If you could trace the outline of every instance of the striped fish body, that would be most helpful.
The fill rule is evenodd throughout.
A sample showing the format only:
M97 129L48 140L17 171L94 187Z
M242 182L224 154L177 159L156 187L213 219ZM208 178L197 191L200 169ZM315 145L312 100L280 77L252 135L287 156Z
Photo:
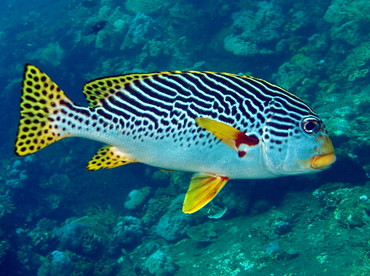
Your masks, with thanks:
M139 162L169 170L196 172L191 182L184 204L183 211L189 213L195 212L209 202L219 191L230 178L249 179L271 178L288 175L316 172L326 168L335 161L334 150L323 123L316 113L304 102L280 87L252 77L223 73L188 71L178 71L142 74L131 74L93 80L84 85L83 92L90 107L81 107L74 104L47 75L34 66L27 64L25 68L21 101L21 116L15 149L18 155L23 156L34 152L62 138L76 136L100 141L108 145L100 149L86 167L90 170L105 168L111 168L134 162Z

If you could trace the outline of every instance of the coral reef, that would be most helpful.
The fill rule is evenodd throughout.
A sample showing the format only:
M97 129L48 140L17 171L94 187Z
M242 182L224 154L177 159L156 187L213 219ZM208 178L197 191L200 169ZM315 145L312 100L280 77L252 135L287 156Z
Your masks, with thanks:
M123 51L126 47L131 48L142 45L149 41L153 39L158 39L162 34L162 30L161 32L160 26L154 19L144 14L140 13L134 17L130 23L129 28L124 41L120 48Z
M209 222L196 226L194 226L188 229L187 231L187 235L191 238L196 241L205 242L215 241L216 237L217 239L217 234L214 232L213 227L214 229L214 224Z
M49 263L44 263L43 265L38 271L37 275L42 276L63 276L72 275L70 274L73 268L73 264L70 258L67 253L60 251L53 251L50 255L50 259L51 259Z
M130 216L120 218L118 223L113 229L113 244L118 247L127 246L132 247L139 244L141 241L141 239L144 235L144 229L140 220L137 218Z
M368 190L361 187L348 188L344 186L351 186L341 183L334 183L330 185L328 184L314 191L313 195L327 208L333 209L333 218L342 226L348 228L358 228L370 224L370 202L368 196L367 197Z
M167 276L174 275L176 271L177 271L179 267L178 266L172 259L172 258L167 255L162 251L161 250L157 250L156 252L151 255L145 260L143 265L150 274L157 276Z
M73 220L70 222L65 222L67 223L56 232L56 233L59 238L60 241L59 246L62 250L68 250L77 253L81 252L83 246L82 241L80 238L84 230L88 229L89 226L85 224L77 222Z
M28 180L28 176L27 167L35 161L36 160L32 157L28 157L23 160L14 160L14 162L6 168L7 172L7 178L5 182L6 185L10 187L15 189L22 188Z
M177 241L186 236L186 232L191 226L191 224L194 218L188 214L182 213L181 208L184 197L184 195L181 195L174 199L169 207L168 211L161 217L155 230L156 234L171 242Z
M230 27L233 29L233 33L225 38L224 42L224 46L226 50L236 55L246 56L263 55L268 55L274 53L275 45L281 38L281 32L278 31L283 25L285 21L284 16L280 8L280 7L268 2L260 2L256 8L258 11L250 10L244 10L233 14L233 25ZM257 36L254 34L258 31L259 35Z
M153 225L156 224L163 214L166 212L169 205L172 199L168 196L166 195L163 195L156 197L149 200L146 205L146 210L144 216L142 217L142 221L144 225L148 227Z
M145 203L151 191L150 187L143 187L138 190L135 189L131 191L128 195L128 200L124 203L124 207L130 210L134 210L136 209Z
M167 6L171 5L171 1L173 3L174 1L148 0L127 0L125 4L126 9L132 12L137 13L148 14L153 13Z

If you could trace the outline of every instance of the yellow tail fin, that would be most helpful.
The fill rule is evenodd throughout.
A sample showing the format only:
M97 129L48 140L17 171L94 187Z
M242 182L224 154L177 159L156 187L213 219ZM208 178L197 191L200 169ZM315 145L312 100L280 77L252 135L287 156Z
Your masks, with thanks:
M60 105L73 105L73 103L64 93L48 76L35 66L27 63L25 66L22 85L22 90L20 108L20 120L18 128L17 138L15 144L15 153L19 156L24 156L35 152L45 147L50 144L71 135L67 131L59 129L55 115L61 111Z

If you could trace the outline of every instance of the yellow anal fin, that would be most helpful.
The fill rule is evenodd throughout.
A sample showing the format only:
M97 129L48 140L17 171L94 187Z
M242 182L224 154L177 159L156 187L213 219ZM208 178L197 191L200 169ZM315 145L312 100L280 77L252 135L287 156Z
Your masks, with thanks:
M225 176L205 174L195 174L192 178L189 188L186 194L182 209L184 213L193 213L197 211L203 207L213 199L223 187L229 179L229 178Z
M15 144L15 153L19 156L24 156L35 152L43 148L52 143L69 136L69 133L58 128L57 122L50 117L59 111L61 103L67 111L69 106L75 105L54 82L43 72L35 66L26 63L24 70L20 108L20 119L18 127L17 138Z
M87 170L92 171L97 170L102 168L109 169L128 164L130 163L139 162L139 161L133 158L125 156L125 154L117 149L116 147L110 146L105 146L100 149L97 152L87 165Z
M257 137L247 135L241 131L231 126L226 124L209 118L197 117L195 120L198 125L212 133L213 135L231 148L238 152L239 157L244 157L247 153L244 151L240 151L239 148L240 144L245 144L249 146L253 146L258 145L259 141Z

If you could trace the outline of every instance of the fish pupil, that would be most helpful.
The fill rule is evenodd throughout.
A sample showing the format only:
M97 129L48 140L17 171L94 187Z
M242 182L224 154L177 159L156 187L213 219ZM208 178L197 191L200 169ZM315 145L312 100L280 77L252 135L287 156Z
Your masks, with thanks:
M307 118L309 119L305 119L302 123L302 127L305 132L309 134L313 134L317 133L320 129L321 128L320 123L318 120L311 118Z

